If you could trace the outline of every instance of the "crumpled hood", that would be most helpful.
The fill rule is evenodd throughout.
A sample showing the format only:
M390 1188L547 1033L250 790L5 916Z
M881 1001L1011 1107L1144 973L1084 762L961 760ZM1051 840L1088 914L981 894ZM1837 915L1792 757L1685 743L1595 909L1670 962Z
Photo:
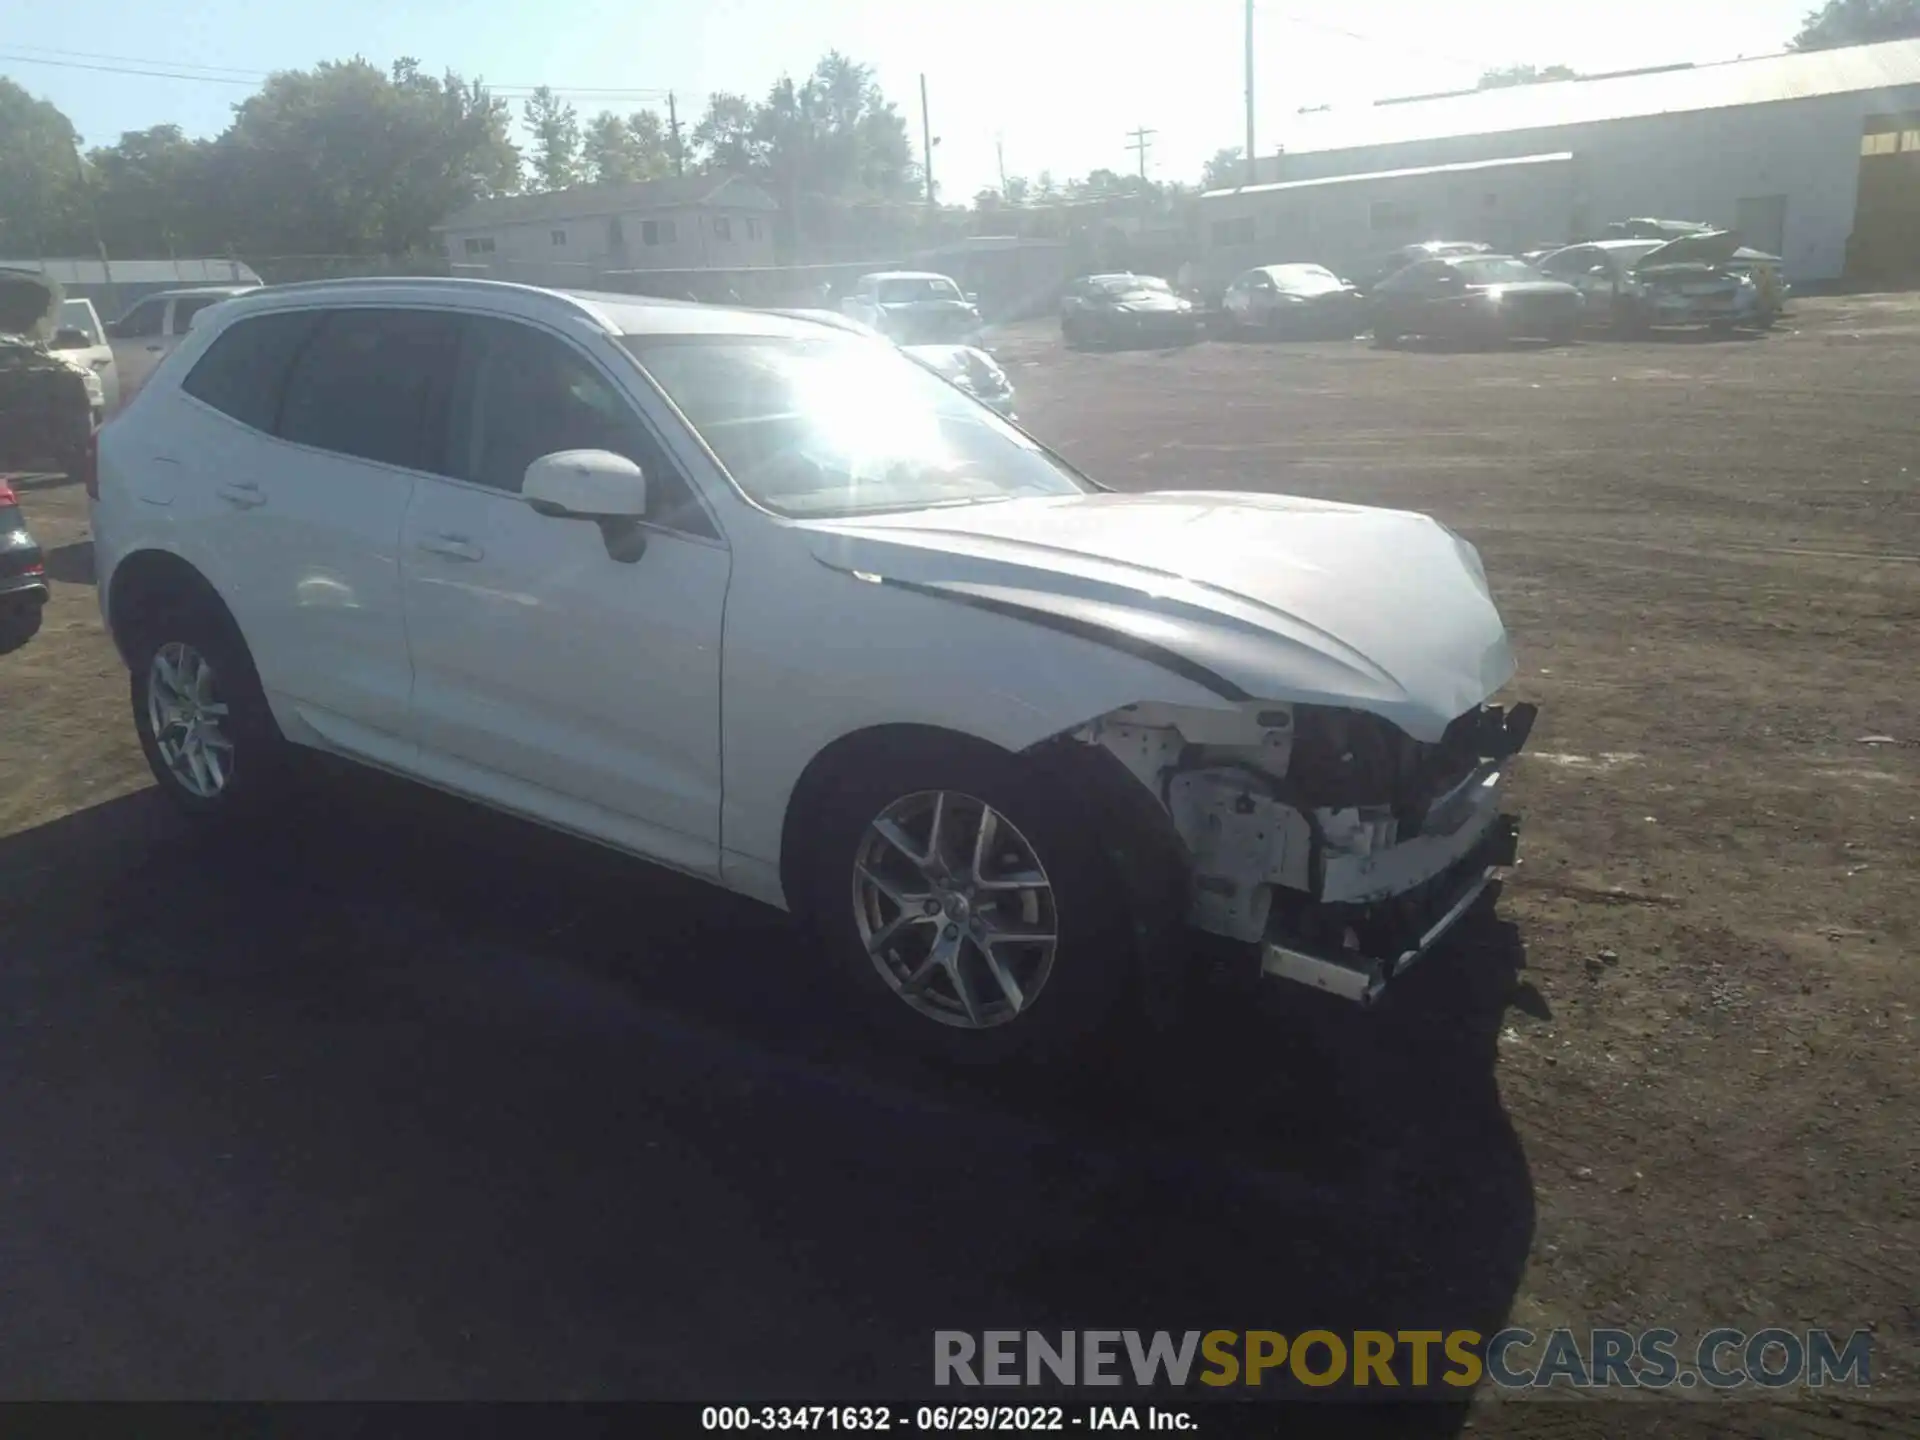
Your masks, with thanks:
M10 268L0 268L0 334L22 335L41 340L48 338L62 303L63 291L58 281L41 272Z
M1438 741L1450 720L1486 700L1512 676L1514 663L1477 554L1467 543L1427 516L1290 497L1218 492L1158 492L1037 498L805 524L817 559L830 567L1011 615L1132 650L1228 697L1325 704L1377 712L1419 740Z
M1728 263L1741 248L1739 235L1729 231L1708 231L1680 236L1649 252L1633 264L1636 272L1682 265L1722 266Z
M1190 303L1180 297L1160 292L1143 291L1133 294L1113 297L1111 304L1113 309L1122 313L1160 314L1171 313L1182 313L1191 309Z

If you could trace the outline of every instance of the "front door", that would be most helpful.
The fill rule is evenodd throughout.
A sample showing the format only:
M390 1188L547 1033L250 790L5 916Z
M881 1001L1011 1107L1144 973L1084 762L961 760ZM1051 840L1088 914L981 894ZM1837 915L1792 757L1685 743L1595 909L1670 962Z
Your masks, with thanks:
M406 518L401 549L407 625L414 670L412 725L424 774L460 789L698 873L717 875L719 850L721 629L731 558L712 522L608 365L554 333L516 320L470 318L452 396L442 479L421 480ZM569 449L607 449L640 463L650 483L645 551L616 556L596 522L539 515L519 495L526 466L542 455Z

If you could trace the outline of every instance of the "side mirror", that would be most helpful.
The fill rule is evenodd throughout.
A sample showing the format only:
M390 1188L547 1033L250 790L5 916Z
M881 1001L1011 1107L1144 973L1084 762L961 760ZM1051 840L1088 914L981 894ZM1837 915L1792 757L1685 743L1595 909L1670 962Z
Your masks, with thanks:
M90 348L93 342L86 332L78 328L66 327L57 330L53 336L50 349L59 350L83 349Z
M647 485L644 473L634 461L611 452L598 450L574 450L553 453L536 459L525 470L522 495L537 512L550 516L600 520L638 520L647 513Z

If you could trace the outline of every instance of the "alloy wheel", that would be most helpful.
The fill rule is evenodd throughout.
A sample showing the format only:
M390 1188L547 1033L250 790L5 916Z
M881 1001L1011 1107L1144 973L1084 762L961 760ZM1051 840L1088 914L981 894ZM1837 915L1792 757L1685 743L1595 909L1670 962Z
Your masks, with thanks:
M1052 884L1031 842L1007 817L974 796L948 791L925 791L896 799L870 823L855 853L852 893L857 928L871 961L891 989L915 1011L944 1025L985 1030L1014 1020L1032 1006L1050 977L1058 944L1058 923Z
M169 774L187 793L208 801L220 795L233 778L234 745L226 730L228 707L221 699L213 667L199 651L181 642L170 642L156 651L149 667L147 689L147 714L154 743Z

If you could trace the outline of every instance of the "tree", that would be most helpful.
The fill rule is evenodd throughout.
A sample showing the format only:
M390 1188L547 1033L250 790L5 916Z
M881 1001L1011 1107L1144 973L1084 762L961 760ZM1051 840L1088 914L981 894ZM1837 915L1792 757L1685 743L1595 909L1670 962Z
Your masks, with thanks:
M728 92L718 92L710 95L706 111L692 131L692 152L700 169L718 173L743 174L758 168L759 154L755 137L756 109L744 96Z
M450 71L439 81L421 74L417 62L403 58L387 73L359 58L270 76L259 92L235 108L234 120L207 154L207 193L217 208L207 219L209 249L230 245L259 254L394 254L427 245L434 224L478 197L518 188L520 156L508 135L509 116L503 103Z
M1829 0L1821 10L1807 14L1802 28L1791 43L1793 49L1805 51L1920 37L1920 0Z
M522 104L523 121L532 135L531 167L535 188L547 192L562 190L581 183L582 178L580 125L577 113L571 105L560 100L548 86L540 86Z
M643 110L624 118L610 111L603 111L587 123L580 152L586 177L597 184L650 180L673 173L666 128L656 112Z
M1222 148L1202 167L1201 188L1207 190L1231 188L1239 185L1245 181L1245 170L1244 151L1239 147Z
M84 196L78 138L69 119L51 102L35 97L10 80L0 76L0 253L27 259L73 249Z
M94 194L101 241L112 255L189 254L219 248L222 206L211 185L212 142L187 139L177 125L166 124L124 133L112 147L96 147L88 156L89 181Z
M1013 205L1025 205L1032 196L1033 188L1029 181L1023 177L1016 175L1005 178L1003 186L1003 195L1006 202Z
M1521 64L1490 69L1482 73L1477 88L1484 90L1575 79L1579 77L1575 71L1565 65L1552 65L1543 68Z

